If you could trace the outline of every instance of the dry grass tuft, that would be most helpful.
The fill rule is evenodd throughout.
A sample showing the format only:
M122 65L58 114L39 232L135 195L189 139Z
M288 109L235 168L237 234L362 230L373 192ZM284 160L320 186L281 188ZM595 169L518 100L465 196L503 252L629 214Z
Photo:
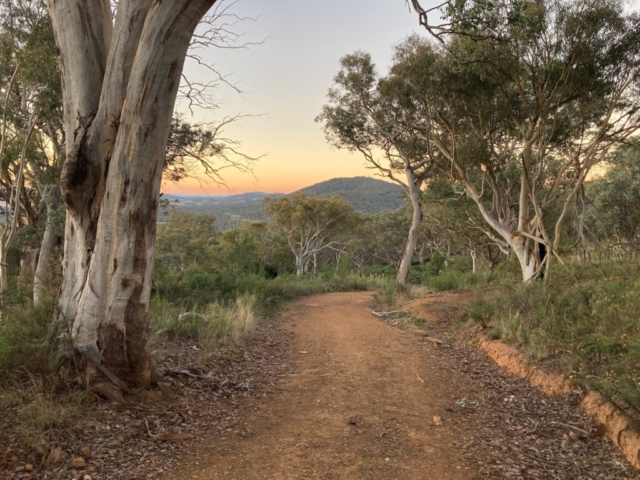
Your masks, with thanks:
M63 431L72 428L81 417L88 397L85 391L71 391L63 395L56 392L51 382L40 376L30 375L28 383L8 385L0 392L0 411L12 416L15 420L16 432L23 447L41 456L45 454L45 446L51 434L56 431Z
M204 359L220 344L239 344L254 332L257 324L256 307L256 297L252 295L245 295L236 299L235 303L227 306L214 303L209 305L205 311L204 316L206 320L201 322L198 337L199 345Z

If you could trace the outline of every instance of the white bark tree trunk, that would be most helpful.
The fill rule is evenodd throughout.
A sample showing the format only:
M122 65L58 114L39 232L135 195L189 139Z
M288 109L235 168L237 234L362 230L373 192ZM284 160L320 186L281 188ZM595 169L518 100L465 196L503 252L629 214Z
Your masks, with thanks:
M296 264L296 274L299 278L300 277L304 275L305 260L303 256L301 255L296 254L295 256Z
M67 208L63 278L58 302L59 312L72 322L72 336L87 387L102 392L149 386L151 369L148 345L148 308L151 286L158 200L166 143L180 78L189 43L196 25L216 0L175 0L171 1L121 0L113 28L109 0L48 0L62 68L67 155L61 178L62 196Z
M39 305L47 294L47 290L51 285L52 281L51 268L51 264L54 251L58 241L58 235L55 230L54 219L55 212L61 204L60 187L55 187L42 199L45 203L47 212L47 218L34 278L33 296L35 305Z
M477 205L482 216L486 222L491 228L511 249L518 259L522 274L523 282L527 282L535 278L538 273L539 267L539 262L536 254L537 248L534 241L523 236L519 233L515 233L510 230L508 226L502 222L494 215L489 210L478 193L468 181L465 186L467 192ZM526 226L526 214L529 204L527 195L520 195L520 201L525 203L519 205L519 209L518 232L521 232ZM523 179L521 188L524 189L528 188Z
M474 251L476 250L470 250L469 252L472 259L472 272L475 273L477 272L477 253Z
M408 191L412 206L412 219L408 235L407 241L402 258L397 274L396 281L399 284L404 284L407 282L410 269L418 241L419 237L419 231L422 220L422 213L420 193L420 189L422 184L422 180L417 179L410 170L407 170L407 179Z
M510 242L512 249L518 260L521 270L523 282L527 282L532 280L537 276L539 268L539 263L533 247L532 249L532 242L521 237L517 237Z

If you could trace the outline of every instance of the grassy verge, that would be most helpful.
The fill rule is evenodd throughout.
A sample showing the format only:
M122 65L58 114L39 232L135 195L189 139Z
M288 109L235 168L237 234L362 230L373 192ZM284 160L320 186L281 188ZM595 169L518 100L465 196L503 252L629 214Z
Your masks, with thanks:
M636 260L583 265L569 265L567 269L556 267L548 281L524 285L496 286L494 293L485 299L472 303L464 312L463 319L475 322L489 329L492 337L522 346L532 359L542 362L550 362L561 368L567 376L586 387L600 391L611 400L640 412L640 265Z
M229 289L223 297L220 291L203 292L198 301L170 294L171 289L165 284L165 291L156 295L151 302L150 309L151 330L156 341L166 338L173 339L190 339L197 342L204 360L213 349L222 344L238 344L254 331L258 322L265 321L280 310L286 303L309 295L333 292L383 290L394 283L385 276L349 274L299 278L292 276L278 277L274 279L267 279L255 276L237 278L233 289Z
M226 277L222 279L198 273L171 283L167 282L157 287L150 305L150 324L152 333L157 337L162 335L170 339L189 338L197 341L204 355L219 345L228 343L239 344L254 331L258 322L274 314L287 302L312 294L345 291L379 290L392 283L387 277L376 275L361 275L354 273L301 278L290 276L267 279L257 276ZM0 322L0 377L5 381L38 377L55 379L61 370L73 368L69 345L65 344L65 325L52 323L54 316L54 302L49 300L36 308L27 296L16 294L14 301L5 305Z

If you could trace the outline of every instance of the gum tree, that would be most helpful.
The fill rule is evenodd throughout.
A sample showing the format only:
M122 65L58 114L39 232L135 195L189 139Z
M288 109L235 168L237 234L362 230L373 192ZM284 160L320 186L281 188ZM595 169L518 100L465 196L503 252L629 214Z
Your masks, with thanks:
M462 186L477 206L484 220L487 233L513 252L519 260L524 282L536 278L556 259L561 262L561 244L563 224L595 165L605 158L640 127L640 22L637 15L626 13L622 0L502 0L494 2L446 2L443 7L444 21L442 25L430 25L429 12L421 8L418 1L412 2L420 14L420 20L435 40L411 39L401 46L392 73L411 89L411 97L423 114L413 129L428 144L431 156L452 181Z
M144 0L120 0L114 17L108 0L47 0L59 53L62 74L66 144L66 159L61 176L62 196L67 209L62 283L58 300L59 313L72 322L72 336L87 387L115 398L128 389L147 387L151 381L151 365L148 347L148 312L160 185L172 115L187 51L197 25L217 0L179 0L156 2Z
M341 69L334 79L334 87L328 92L328 100L317 120L322 123L327 139L333 146L361 153L369 167L402 186L411 201L412 209L412 219L396 279L398 284L406 283L418 241L422 215L420 190L431 175L432 164L424 141L406 126L413 124L412 119L416 113L407 94L406 86L392 78L380 78L369 54L357 52L341 58Z
M354 224L357 220L352 207L349 203L337 196L330 198L307 197L303 193L297 192L290 198L286 197L265 199L265 212L270 220L269 227L274 234L274 238L279 244L288 246L295 258L296 272L297 276L302 276L307 270L309 262L321 252L327 249L336 248L343 243L342 238L350 226Z

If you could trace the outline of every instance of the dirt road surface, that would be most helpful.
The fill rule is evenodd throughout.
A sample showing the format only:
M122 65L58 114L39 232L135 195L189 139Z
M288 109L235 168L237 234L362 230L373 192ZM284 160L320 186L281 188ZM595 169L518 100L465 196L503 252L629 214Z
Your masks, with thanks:
M423 334L401 329L377 319L371 313L371 293L342 293L309 297L292 304L283 315L283 327L293 332L290 373L282 376L279 392L251 406L233 431L207 439L185 456L180 466L166 476L165 480L192 479L404 479L460 480L482 478L638 478L603 441L586 441L567 446L565 431L552 418L560 419L565 424L588 421L577 414L575 419L520 381L508 379L493 383L501 374L482 361L457 354L444 343L433 342L430 330ZM554 410L543 422L538 419L545 409ZM495 379L488 383L480 379L490 376Z

